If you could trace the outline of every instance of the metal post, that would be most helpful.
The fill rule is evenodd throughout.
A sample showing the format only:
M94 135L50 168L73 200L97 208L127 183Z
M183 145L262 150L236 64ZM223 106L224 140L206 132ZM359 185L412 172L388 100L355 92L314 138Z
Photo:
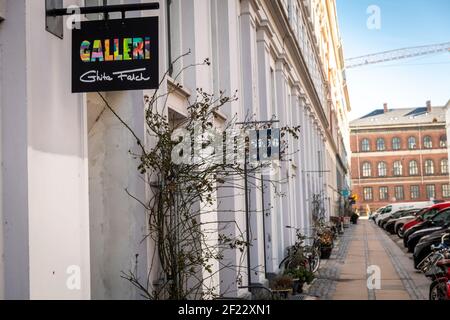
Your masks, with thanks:
M248 283L249 289L251 286L251 272L250 245L250 227L249 206L248 184L247 163L247 148L245 148L244 163L244 178L245 198L245 202L246 224L246 230L247 252L247 261L248 267L247 265L248 277ZM249 291L251 292L251 288Z
M106 11L107 5L108 0L103 0L103 6L105 10L103 14L104 16L104 20L106 20L104 21L109 20L109 13Z

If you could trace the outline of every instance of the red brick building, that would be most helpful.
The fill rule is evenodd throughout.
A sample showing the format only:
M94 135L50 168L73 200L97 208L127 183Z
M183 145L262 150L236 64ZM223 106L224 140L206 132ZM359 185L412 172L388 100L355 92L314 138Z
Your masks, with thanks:
M385 104L383 109L375 110L369 114L350 123L352 156L351 163L352 193L359 196L355 207L364 213L368 206L372 211L389 203L398 202L424 201L432 199L450 200L450 191L445 114L445 107L432 107L428 101L426 107L399 109L391 109Z

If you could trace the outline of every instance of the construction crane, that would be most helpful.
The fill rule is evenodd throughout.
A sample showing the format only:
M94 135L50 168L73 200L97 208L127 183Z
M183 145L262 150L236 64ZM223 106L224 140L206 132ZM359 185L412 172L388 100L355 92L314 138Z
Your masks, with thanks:
M363 66L374 64L403 59L427 55L440 53L448 51L450 52L450 42L437 44L411 47L386 51L378 53L361 56L347 59L345 62L347 69Z

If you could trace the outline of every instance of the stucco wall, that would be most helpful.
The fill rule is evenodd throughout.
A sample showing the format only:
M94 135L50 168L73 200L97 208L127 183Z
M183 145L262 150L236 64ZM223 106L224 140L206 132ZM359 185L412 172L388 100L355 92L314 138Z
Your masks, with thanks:
M8 19L3 22L0 30L3 52L0 64L4 66L2 74L2 108L3 196L5 264L5 297L21 299L90 299L89 244L86 124L85 104L83 96L71 94L70 81L70 33L66 29L64 41L44 31L45 1L14 0L7 2ZM65 5L80 3L76 1L65 1ZM68 286L72 276L74 286Z

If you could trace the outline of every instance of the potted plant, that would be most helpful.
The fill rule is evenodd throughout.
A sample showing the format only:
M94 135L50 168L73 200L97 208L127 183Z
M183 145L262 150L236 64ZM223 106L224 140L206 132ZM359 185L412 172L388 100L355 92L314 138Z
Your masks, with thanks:
M289 294L292 294L293 286L293 277L287 274L283 274L285 275L280 275L275 277L271 282L270 287L275 296L277 296L281 298L287 298Z
M319 236L320 241L321 255L321 259L327 259L330 257L333 246L334 245L333 236L331 232L324 232Z
M285 270L285 274L293 278L293 292L295 293L299 293L299 294L303 292L303 287L305 283L310 284L314 279L314 274L310 271L305 268L297 268L295 269Z

